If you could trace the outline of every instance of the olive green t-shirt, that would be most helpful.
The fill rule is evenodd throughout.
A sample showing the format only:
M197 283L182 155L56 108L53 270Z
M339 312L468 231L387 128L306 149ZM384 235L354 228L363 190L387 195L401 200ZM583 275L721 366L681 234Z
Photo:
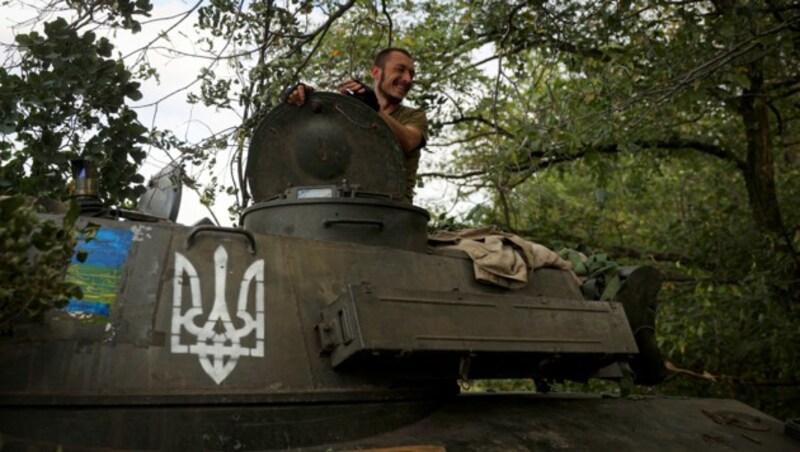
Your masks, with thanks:
M411 152L404 152L404 163L407 181L404 202L411 204L413 200L414 190L416 183L416 174L418 169L421 152L421 148L425 146L428 138L428 122L426 112L401 105L390 115L395 119L402 124L416 128L422 135L422 140L419 146Z

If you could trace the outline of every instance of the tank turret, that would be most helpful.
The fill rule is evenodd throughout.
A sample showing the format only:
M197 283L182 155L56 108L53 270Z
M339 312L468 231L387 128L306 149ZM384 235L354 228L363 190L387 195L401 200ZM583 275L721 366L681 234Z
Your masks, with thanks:
M89 258L71 263L66 276L84 286L84 297L51 314L44 324L18 323L10 336L0 338L0 432L8 445L62 445L66 448L213 449L343 448L409 446L412 437L462 450L450 413L471 410L479 424L482 411L496 414L507 408L517 420L473 439L475 445L523 430L532 432L533 412L547 409L543 398L471 398L459 395L458 381L485 378L585 379L623 377L631 368L634 379L647 384L658 382L663 368L654 339L654 306L659 277L654 270L630 269L618 301L586 300L570 272L554 268L537 268L524 288L512 290L476 282L472 261L463 251L432 249L427 242L427 211L400 201L406 189L402 153L386 124L373 111L350 97L314 92L303 107L281 105L267 114L251 140L246 176L255 203L243 212L242 227L184 226L150 216L90 219L100 227L93 242L78 244ZM597 397L581 405L590 410L620 413ZM515 436L507 446L525 449L523 436ZM418 430L395 430L427 417Z

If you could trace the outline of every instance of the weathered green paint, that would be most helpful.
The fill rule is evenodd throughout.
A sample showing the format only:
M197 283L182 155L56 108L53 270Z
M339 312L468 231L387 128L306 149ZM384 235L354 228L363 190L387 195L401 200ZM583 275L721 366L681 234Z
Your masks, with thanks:
M657 383L662 368L652 328L658 276L647 270L632 270L617 302L584 301L577 283L563 270L538 269L524 289L513 291L475 282L472 262L459 252L431 253L418 229L428 213L384 198L365 200L347 186L337 186L337 197L318 202L291 198L262 201L247 212L244 229L206 227L189 228L169 223L91 218L104 232L133 233L131 246L120 269L119 285L107 324L87 324L69 313L53 312L44 324L16 324L12 336L0 338L0 433L10 446L60 445L66 448L199 449L263 449L313 447L338 450L431 444L453 449L504 450L611 447L705 449L709 446L768 444L773 451L792 446L777 430L776 421L735 402L601 399L490 395L483 397L458 395L457 378L586 378L619 375L620 365L629 362L644 383ZM730 415L758 416L769 429L744 436L713 420ZM320 96L315 101L335 103L336 97ZM399 152L395 145L372 152Z

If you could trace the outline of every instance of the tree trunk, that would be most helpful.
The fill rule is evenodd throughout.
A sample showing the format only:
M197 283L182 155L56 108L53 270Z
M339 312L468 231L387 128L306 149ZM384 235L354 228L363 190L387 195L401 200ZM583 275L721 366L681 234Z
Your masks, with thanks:
M785 232L775 188L774 159L772 148L771 132L769 126L768 108L762 99L763 78L760 61L756 61L749 66L751 87L745 91L740 101L739 110L745 128L747 148L746 165L744 175L751 211L756 225L763 231L768 233L782 236Z

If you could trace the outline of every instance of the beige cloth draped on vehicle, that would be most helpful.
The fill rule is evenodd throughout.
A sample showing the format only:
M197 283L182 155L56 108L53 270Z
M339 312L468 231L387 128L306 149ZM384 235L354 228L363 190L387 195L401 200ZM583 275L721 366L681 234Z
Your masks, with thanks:
M544 267L551 267L570 272L579 285L580 281L573 271L571 263L563 259L547 247L524 239L516 235L499 231L495 226L455 231L438 231L428 236L429 244L436 250L444 250L455 249L463 251L472 259L476 281L513 289L523 288L527 283L529 276L534 270Z

